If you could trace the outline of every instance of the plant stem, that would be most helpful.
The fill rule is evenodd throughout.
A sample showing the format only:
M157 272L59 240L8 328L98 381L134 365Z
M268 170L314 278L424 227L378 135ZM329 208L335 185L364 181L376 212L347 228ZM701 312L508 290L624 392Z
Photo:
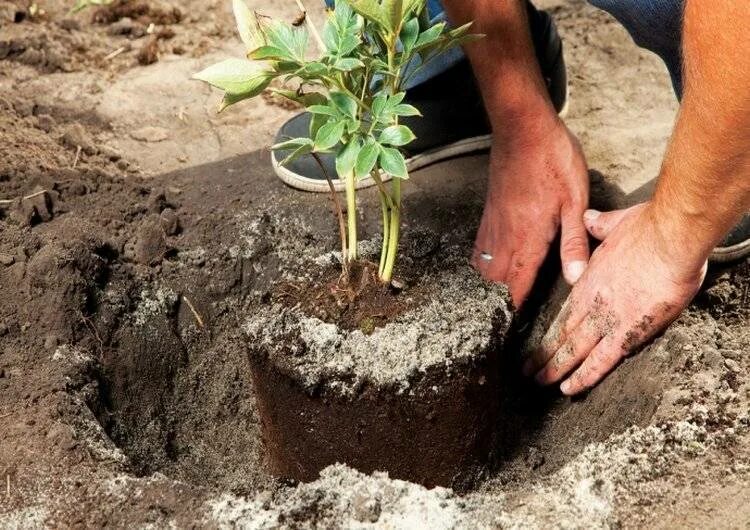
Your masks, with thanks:
M386 262L389 245L389 240L390 234L389 225L390 221L389 217L391 211L388 206L386 197L381 190L380 197L383 221L383 239L381 247L381 251L378 274L381 278L383 275Z
M381 278L384 283L390 283L393 275L393 269L395 264L399 241L400 233L400 214L401 192L400 188L401 182L399 178L392 179L392 196L395 206L390 212L388 249L386 260Z
M348 257L349 261L353 261L357 259L358 255L357 232L357 215L356 198L355 175L353 170L346 175L339 175L345 179L346 190L348 229Z
M328 183L331 197L338 220L341 241L342 263L344 274L344 276L348 278L348 265L349 261L347 249L347 232L343 212L343 208L331 178L327 170L321 160L318 154L313 152L311 154L316 161L324 175Z

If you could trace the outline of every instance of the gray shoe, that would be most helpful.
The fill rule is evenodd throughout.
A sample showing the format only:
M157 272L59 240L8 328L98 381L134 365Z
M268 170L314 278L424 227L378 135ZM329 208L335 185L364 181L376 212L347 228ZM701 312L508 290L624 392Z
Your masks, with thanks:
M750 213L746 213L741 220L715 249L711 254L710 259L711 263L725 263L739 260L750 256Z
M446 71L407 91L406 102L416 106L425 116L406 118L401 121L413 130L417 139L405 149L407 169L413 171L453 157L489 150L491 143L491 129L478 87L468 60L464 59ZM551 99L560 115L566 114L568 100L568 86L561 41L551 16L528 3L528 11L534 46ZM311 192L329 192L330 188L317 162L310 156L303 156L282 167L279 163L289 154L282 151L272 153L273 168L280 179L292 187ZM276 138L276 143L292 138L303 137L309 134L310 114L302 113L292 118L283 125ZM331 177L336 176L334 156L327 154L320 157ZM357 180L357 189L375 185L371 177ZM337 190L344 189L344 183L336 177L332 182ZM462 106L454 105L456 94L462 97ZM388 180L388 176L383 174L383 180Z

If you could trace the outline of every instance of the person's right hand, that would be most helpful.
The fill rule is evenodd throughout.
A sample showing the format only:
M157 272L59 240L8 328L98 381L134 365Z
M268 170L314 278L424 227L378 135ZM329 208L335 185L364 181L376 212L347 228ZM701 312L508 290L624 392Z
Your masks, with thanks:
M586 163L579 142L556 115L542 118L536 117L532 120L520 120L515 124L501 124L503 131L495 136L491 153L490 176L483 215L476 239L472 262L487 280L506 283L509 287L515 306L520 307L527 297L536 278L538 270L559 230L562 230L560 251L564 277L572 286L585 270L589 257L587 232L583 223L583 214L588 205L589 183Z

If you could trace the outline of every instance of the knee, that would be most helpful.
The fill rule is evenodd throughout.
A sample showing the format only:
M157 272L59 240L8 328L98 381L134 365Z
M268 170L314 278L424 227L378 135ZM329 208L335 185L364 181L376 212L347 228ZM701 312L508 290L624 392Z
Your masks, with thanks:
M611 14L627 29L636 43L653 51L658 51L679 46L684 0L588 0L591 4Z

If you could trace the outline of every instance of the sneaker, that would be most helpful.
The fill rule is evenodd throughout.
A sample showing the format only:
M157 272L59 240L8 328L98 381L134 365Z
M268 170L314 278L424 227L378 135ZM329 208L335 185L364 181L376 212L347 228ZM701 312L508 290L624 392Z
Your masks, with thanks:
M710 261L714 263L725 263L735 261L750 256L750 213L747 213L710 255Z
M407 91L406 101L421 110L425 117L406 118L401 121L413 130L418 138L405 149L407 170L412 171L458 156L485 151L491 146L491 130L480 92L468 60L464 59L446 71ZM561 117L567 111L568 87L562 44L551 16L527 3L531 31L536 53L552 102ZM330 188L321 169L312 157L301 157L285 166L278 164L289 154L282 151L272 153L273 168L280 179L292 187L310 192L329 192ZM301 113L285 123L277 135L276 143L290 138L307 136L309 129L310 113ZM331 176L335 176L335 158L331 155L322 155L321 158ZM357 189L375 185L371 177L357 180ZM337 178L332 181L337 190L344 189L344 183ZM460 107L453 102L457 94L463 99ZM388 180L388 176L383 174L383 180Z

